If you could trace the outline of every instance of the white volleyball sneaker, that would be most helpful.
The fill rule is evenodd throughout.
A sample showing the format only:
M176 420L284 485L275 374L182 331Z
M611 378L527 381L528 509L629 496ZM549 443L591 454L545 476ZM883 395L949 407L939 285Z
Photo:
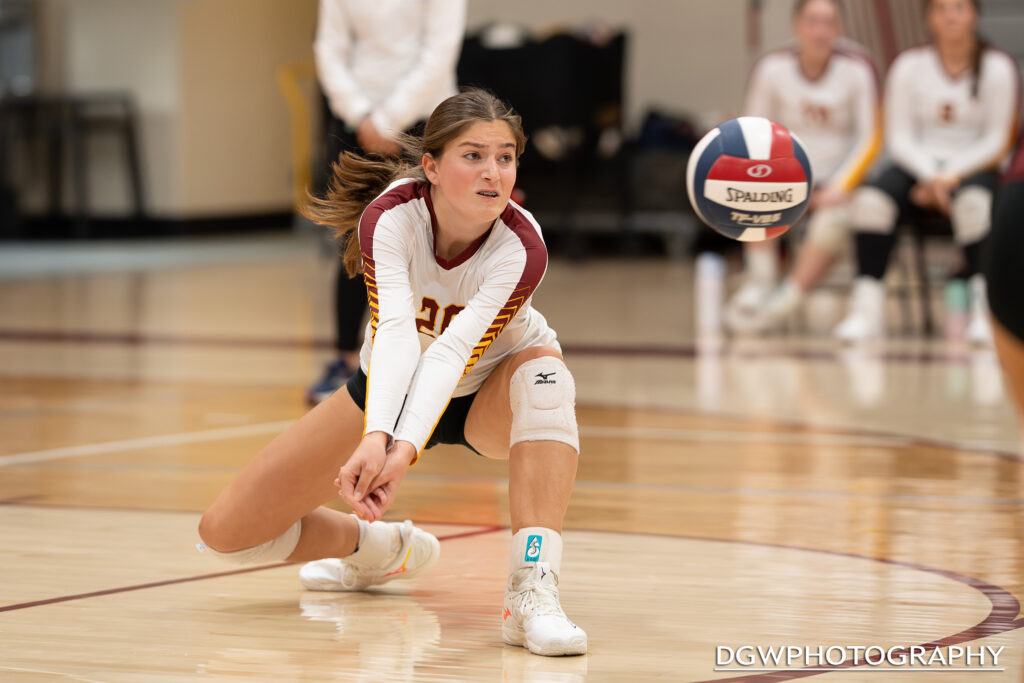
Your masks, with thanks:
M504 599L502 634L505 643L526 648L534 654L546 656L581 655L587 652L587 634L567 617L560 604L557 575L546 562L539 562L534 565L517 570L510 577Z
M875 339L882 339L885 335L885 309L886 297L885 284L880 280L870 277L862 276L855 280L850 298L849 314L839 323L834 332L835 336L845 342L855 343Z
M440 553L440 544L436 537L416 527L408 520L402 523L377 521L371 524L359 519L361 529L359 550L344 558L328 558L307 563L301 568L299 574L302 585L308 590L321 591L358 591L397 579L409 579L428 571L437 563Z

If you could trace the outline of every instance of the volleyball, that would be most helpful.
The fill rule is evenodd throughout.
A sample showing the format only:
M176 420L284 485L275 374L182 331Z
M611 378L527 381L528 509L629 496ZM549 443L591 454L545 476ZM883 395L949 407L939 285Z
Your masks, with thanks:
M705 223L721 234L740 241L752 242L768 240L786 232L806 212L813 181L809 159L799 139L782 125L761 117L741 117L724 122L706 134L692 151L687 168L687 191L694 210Z

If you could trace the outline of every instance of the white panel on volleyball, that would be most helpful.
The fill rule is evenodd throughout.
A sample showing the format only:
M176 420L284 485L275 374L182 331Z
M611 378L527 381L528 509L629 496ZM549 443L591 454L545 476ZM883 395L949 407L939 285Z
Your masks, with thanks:
M692 200L696 196L694 187L696 169L699 161L702 155L709 145L721 135L720 129L716 127L702 138L695 147L690 156L687 169L687 189L691 200L691 204L700 219L706 223L710 224L708 220L699 209L699 202Z
M773 233L768 233L764 228L749 228L734 239L743 242L759 242L769 240L769 234L775 234Z
M770 120L760 117L741 117L737 119L742 131L744 140L747 146L748 154L750 159L766 160L771 158L772 136L772 126Z

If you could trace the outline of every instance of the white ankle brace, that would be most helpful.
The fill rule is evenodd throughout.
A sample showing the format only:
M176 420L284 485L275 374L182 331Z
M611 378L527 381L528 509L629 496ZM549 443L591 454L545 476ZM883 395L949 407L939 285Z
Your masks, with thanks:
M356 517L359 527L359 540L357 546L357 550L343 559L349 563L361 566L372 566L384 563L393 557L402 548L402 540L396 524L379 521L370 523Z
M559 575L562 552L562 539L560 534L552 529L541 527L524 527L513 535L510 550L509 574L511 574L520 569L534 566L539 562L547 562L556 575Z

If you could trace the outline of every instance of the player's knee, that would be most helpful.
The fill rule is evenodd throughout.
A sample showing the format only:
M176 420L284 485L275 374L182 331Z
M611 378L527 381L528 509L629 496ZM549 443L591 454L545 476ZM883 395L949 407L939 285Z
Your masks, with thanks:
M893 199L883 191L875 187L865 186L855 191L850 204L850 221L853 228L858 232L878 234L891 234L895 228L899 213L899 207Z
M991 221L993 195L991 191L983 187L977 186L968 186L957 192L952 201L950 216L956 242L960 244L971 244L981 241L989 232Z
M579 439L575 411L575 381L557 350L549 347L535 347L528 355L532 356L520 364L513 373L510 383L510 403L512 414L510 445L526 441L556 441L567 444L579 452Z
M197 546L200 551L206 552L229 563L238 564L253 564L269 562L283 561L291 555L298 543L301 533L301 520L293 524L281 535L259 545L249 546L231 530L236 527L212 510L208 510L199 521L198 532L201 542Z
M246 543L246 539L240 537L239 530L241 526L237 521L233 521L229 516L224 515L219 507L215 506L207 510L200 519L197 530L204 549L220 553L231 553L244 548L252 543Z
M809 243L813 244L821 250L833 254L837 254L843 250L849 239L849 209L843 206L818 209L811 217L809 221L807 237Z

